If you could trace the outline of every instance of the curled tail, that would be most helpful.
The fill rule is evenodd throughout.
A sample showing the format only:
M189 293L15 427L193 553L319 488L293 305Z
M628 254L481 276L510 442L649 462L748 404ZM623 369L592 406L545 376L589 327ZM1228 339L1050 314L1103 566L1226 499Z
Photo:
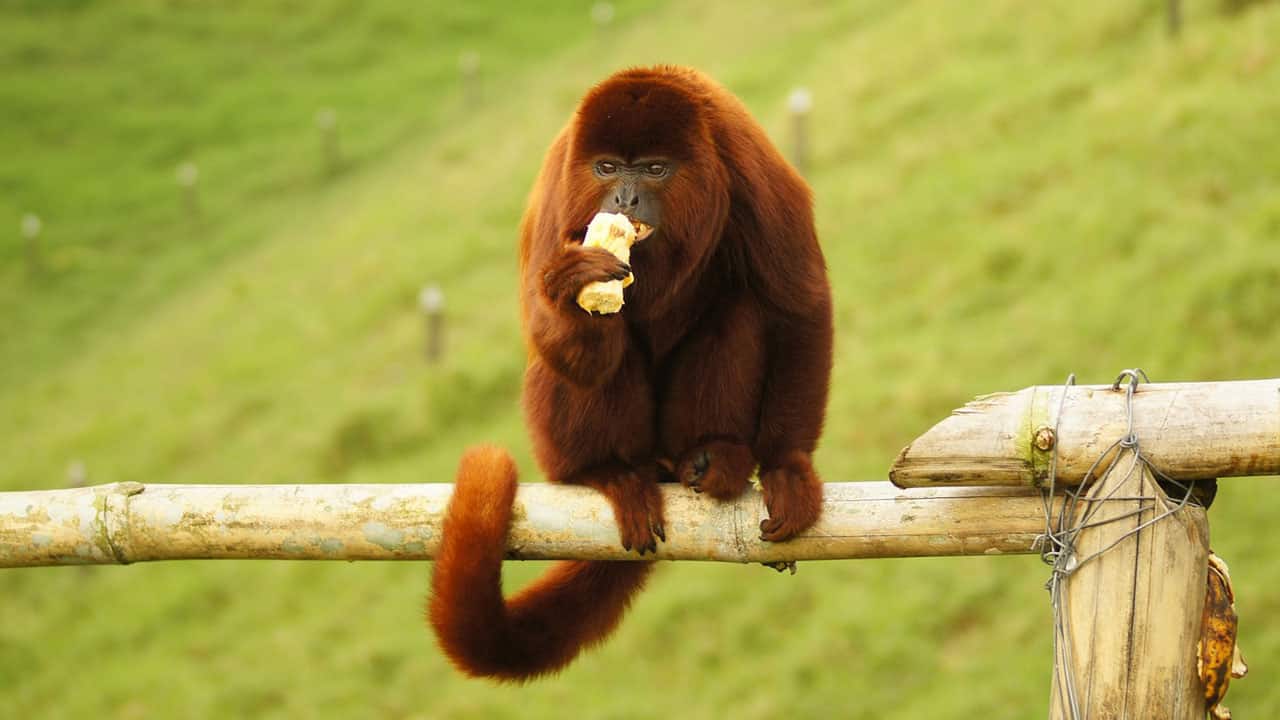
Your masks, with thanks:
M614 629L632 598L642 587L653 565L646 562L569 561L556 563L537 581L508 600L502 597L501 570L517 484L517 470L511 457L500 448L480 447L467 450L460 462L454 492L445 516L442 542L435 563L427 616L443 649L455 666L465 674L509 681L525 681L563 668L583 649L601 641Z

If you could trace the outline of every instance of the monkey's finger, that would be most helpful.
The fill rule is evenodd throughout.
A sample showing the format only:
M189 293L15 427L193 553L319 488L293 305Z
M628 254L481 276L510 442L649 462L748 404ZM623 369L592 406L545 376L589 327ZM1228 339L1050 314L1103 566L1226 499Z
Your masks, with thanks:
M587 267L574 274L570 286L579 290L586 285L593 282L605 282L613 280L623 280L630 275L630 271L619 265L615 262L615 264L602 267Z
M637 552L642 556L649 552L656 552L656 541L649 527L646 526L642 528L637 528L637 531L644 539L636 543Z
M662 494L656 484L649 484L647 488L646 501L650 528L652 535L665 542L665 520ZM656 538L653 548L656 552Z

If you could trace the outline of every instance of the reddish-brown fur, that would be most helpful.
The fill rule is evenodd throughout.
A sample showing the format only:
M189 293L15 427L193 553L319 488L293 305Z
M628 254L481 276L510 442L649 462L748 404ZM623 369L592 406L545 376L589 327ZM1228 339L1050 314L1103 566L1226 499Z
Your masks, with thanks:
M550 148L522 221L520 253L523 324L529 351L523 404L537 460L550 481L593 486L610 500L624 546L644 554L665 538L659 479L673 472L684 485L723 500L741 495L758 464L768 518L760 526L764 540L783 541L813 525L820 512L822 491L810 459L822 429L832 358L831 299L824 261L815 235L809 190L736 98L697 71L670 67L624 70L592 89ZM649 562L569 562L556 564L545 576L504 603L501 592L501 569L516 480L514 465L503 451L482 447L463 457L433 578L429 618L448 656L464 673L521 681L561 669L583 648L598 642L612 630L652 568ZM661 221L654 235L631 249L636 283L628 288L622 313L589 315L573 303L586 282L619 276L620 263L605 251L580 247L588 223L602 205L606 188L591 168L602 155L630 159L658 156L670 159L675 171L661 193Z

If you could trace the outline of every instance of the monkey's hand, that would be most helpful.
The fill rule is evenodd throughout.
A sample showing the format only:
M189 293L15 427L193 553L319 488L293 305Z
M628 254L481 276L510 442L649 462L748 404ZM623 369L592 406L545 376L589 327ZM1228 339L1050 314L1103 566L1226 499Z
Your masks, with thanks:
M625 263L629 263L631 246L637 239L637 230L625 215L602 212L596 214L588 226L583 243L583 247L596 247L606 250ZM623 304L623 289L633 283L634 277L629 273L625 279L588 283L576 296L576 303L586 311L604 314L618 313Z
M604 249L571 244L565 246L563 251L547 263L542 274L542 291L553 306L582 314L576 303L579 293L590 284L625 280L631 273L630 265Z
M793 451L784 455L778 465L762 469L760 479L766 508L770 516L760 523L761 539L772 542L781 542L789 539L812 526L819 518L822 508L822 483L813 468L810 454L802 451Z
M718 500L732 500L741 495L749 485L750 477L757 463L748 445L724 440L714 440L699 445L684 455L677 468L676 474L682 484L698 493L706 493Z

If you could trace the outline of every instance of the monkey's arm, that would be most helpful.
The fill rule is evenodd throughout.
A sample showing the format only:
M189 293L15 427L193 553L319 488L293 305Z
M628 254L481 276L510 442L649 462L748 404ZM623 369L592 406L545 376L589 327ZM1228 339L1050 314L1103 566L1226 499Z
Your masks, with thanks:
M822 430L828 396L833 347L832 309L829 291L821 294L820 301L805 314L785 317L774 322L767 332L768 363L761 406L761 417L753 449L760 463L760 480L769 517L761 523L762 538L771 541L785 540L810 527L820 516L822 497L821 481L812 465L811 456Z
M812 452L815 448L822 429L828 397L833 348L831 307L829 295L810 315L789 317L773 323L767 332L768 363L761 406L761 416L754 449L763 469L767 470L782 464L787 454L794 451Z
M629 344L627 328L620 314L598 315L587 312L577 305L576 299L583 288L590 283L625 279L630 273L629 266L605 250L568 244L525 280L533 292L525 304L526 324L529 341L542 360L557 373L577 386L599 387L616 373Z

